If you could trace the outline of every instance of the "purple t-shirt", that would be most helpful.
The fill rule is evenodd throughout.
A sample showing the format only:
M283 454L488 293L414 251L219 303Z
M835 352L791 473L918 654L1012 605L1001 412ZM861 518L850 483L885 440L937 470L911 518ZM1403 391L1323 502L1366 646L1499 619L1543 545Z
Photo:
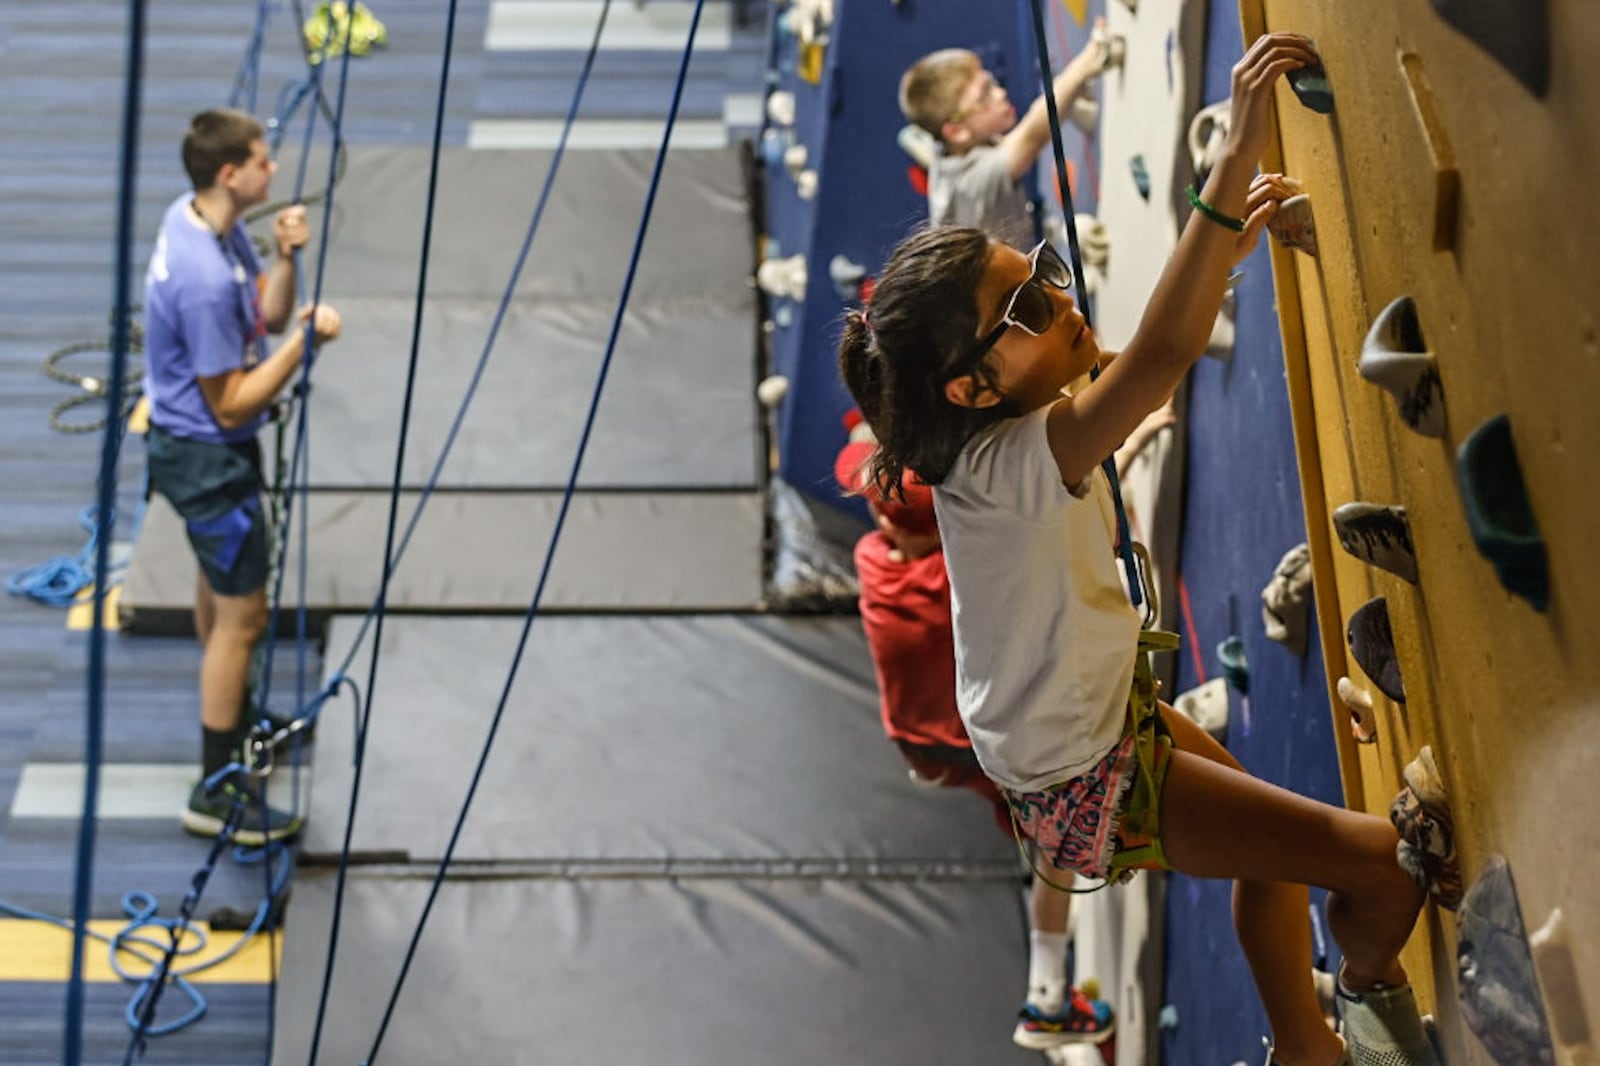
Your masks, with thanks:
M146 388L152 422L177 437L213 442L251 440L266 420L265 413L243 426L229 431L218 424L199 386L198 379L254 366L265 356L266 329L259 296L258 280L263 266L241 222L223 238L190 220L185 209L192 197L185 194L166 210L146 276L145 303Z

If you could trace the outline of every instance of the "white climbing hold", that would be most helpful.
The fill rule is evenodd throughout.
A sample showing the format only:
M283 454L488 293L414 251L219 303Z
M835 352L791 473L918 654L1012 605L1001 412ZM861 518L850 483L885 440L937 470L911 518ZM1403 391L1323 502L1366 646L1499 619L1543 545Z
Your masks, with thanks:
M1304 193L1281 201L1275 215L1268 223L1268 229L1274 238L1286 247L1303 251L1314 257L1318 256L1318 245L1310 197Z
M816 194L818 182L818 176L816 170L804 170L796 175L795 180L797 195L804 200L811 200Z
M897 142L903 151L924 169L930 169L937 152L937 140L925 130L913 124L908 124L900 129L897 134Z
M772 375L763 379L757 386L757 396L762 405L770 409L778 406L786 396L789 388L789 381L787 377L780 375Z
M1357 742L1365 744L1375 743L1377 739L1376 721L1373 702L1370 693L1358 686L1348 677L1341 677L1337 683L1337 692L1340 699L1345 705L1350 717L1352 735Z
M757 284L762 290L775 297L799 300L804 300L808 279L805 255L800 254L784 258L766 260L759 265L757 271Z
M1445 404L1441 380L1435 360L1424 339L1415 303L1409 296L1400 296L1383 309L1373 322L1365 338L1358 365L1361 377L1389 391L1397 401L1401 418L1410 428L1425 436L1441 438L1445 431Z
M1226 679L1218 677L1181 694L1173 701L1173 708L1183 714L1220 743L1225 742L1229 718L1229 697Z
M795 93L785 90L779 90L769 94L766 100L765 108L768 119L777 125L790 126L794 124L797 113L797 103Z
M1194 170L1197 178L1202 179L1213 167L1226 142L1230 127L1231 98L1202 107L1191 120L1188 131L1188 145Z
M794 144L787 147L783 153L783 162L786 169L793 175L797 175L805 169L808 159L808 150L804 144Z

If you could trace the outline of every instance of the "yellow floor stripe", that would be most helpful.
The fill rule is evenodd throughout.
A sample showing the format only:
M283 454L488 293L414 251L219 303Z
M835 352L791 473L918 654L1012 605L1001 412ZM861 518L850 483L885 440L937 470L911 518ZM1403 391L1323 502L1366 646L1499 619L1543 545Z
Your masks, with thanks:
M0 982L64 982L70 979L71 935L66 929L44 922L10 919L0 921ZM270 979L270 955L267 935L257 935L231 959L189 977L195 983L262 984ZM85 947L85 980L100 983L120 981L110 966L110 946L90 939ZM196 923L196 928L208 931L209 939L204 951L177 959L177 966L183 971L225 952L242 938L238 932L209 932L205 923ZM92 920L89 928L100 935L113 936L126 925L117 920ZM123 967L137 976L149 968L133 955L123 954ZM166 933L161 929L147 929L143 933L155 942L164 944ZM281 939L276 956L281 960ZM144 953L151 954L151 949L141 948Z
M79 592L77 602L67 610L66 625L68 630L87 631L93 626L93 610L92 601L93 585ZM121 585L116 585L111 588L106 596L103 611L103 625L107 631L119 630L119 612Z

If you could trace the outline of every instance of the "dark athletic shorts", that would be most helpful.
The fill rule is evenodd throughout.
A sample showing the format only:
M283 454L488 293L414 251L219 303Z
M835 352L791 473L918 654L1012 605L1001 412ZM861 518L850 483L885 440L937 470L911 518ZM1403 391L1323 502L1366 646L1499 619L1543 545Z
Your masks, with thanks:
M212 443L176 437L152 424L147 435L149 487L167 498L185 522L188 539L212 589L220 595L237 596L253 593L265 585L269 569L267 525L261 502L262 464L259 442Z

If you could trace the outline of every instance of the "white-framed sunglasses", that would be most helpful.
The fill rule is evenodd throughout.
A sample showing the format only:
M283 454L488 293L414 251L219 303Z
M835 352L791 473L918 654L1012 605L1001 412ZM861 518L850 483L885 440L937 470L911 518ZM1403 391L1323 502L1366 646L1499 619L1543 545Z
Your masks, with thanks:
M981 360L1012 326L1038 337L1048 331L1054 321L1056 307L1045 287L1067 292L1073 285L1072 269L1047 240L1039 243L1027 254L1031 274L1009 296L999 323L984 336L974 350L972 360Z

